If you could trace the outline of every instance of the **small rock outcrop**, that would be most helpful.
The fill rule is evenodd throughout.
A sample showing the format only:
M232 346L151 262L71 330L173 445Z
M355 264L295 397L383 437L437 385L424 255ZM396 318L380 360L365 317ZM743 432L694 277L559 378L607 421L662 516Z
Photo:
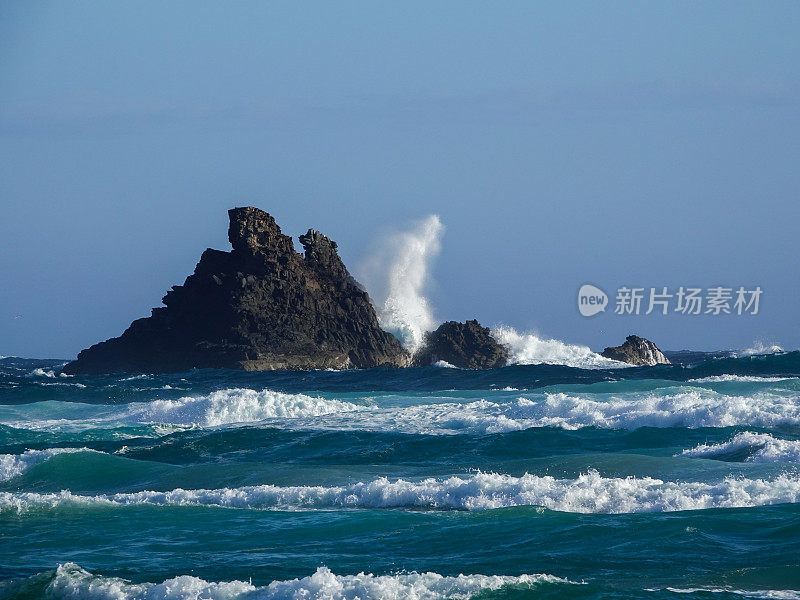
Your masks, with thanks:
M648 340L631 334L621 346L605 348L601 354L603 357L639 366L653 366L659 364L670 364L670 362L656 345L652 342Z
M492 337L489 329L481 326L477 320L470 320L463 323L452 321L445 322L434 331L426 334L424 345L414 356L414 365L419 366L427 366L440 361L444 361L456 367L472 369L489 369L502 367L506 365L509 357L507 349L501 345Z
M172 287L163 298L164 307L152 309L152 316L134 321L123 334L82 351L76 360L63 367L66 373L173 372L194 368L227 368L248 370L350 368L409 365L410 357L395 337L381 329L367 293L352 277L338 255L336 243L314 229L299 237L305 255L296 252L291 237L283 234L272 216L256 207L231 208L228 236L233 251L206 250L185 284Z

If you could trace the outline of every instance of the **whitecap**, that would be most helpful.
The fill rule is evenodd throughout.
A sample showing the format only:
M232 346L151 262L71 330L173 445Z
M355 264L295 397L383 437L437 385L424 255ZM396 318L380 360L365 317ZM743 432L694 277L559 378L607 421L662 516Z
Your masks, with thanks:
M736 434L730 441L716 444L702 444L690 449L685 450L679 455L700 458L706 458L713 459L744 454L743 462L764 463L795 463L800 462L800 441L779 439L769 434L757 433L747 431Z
M704 377L702 378L691 379L687 382L702 383L738 382L776 382L797 379L796 377L779 377L757 376L749 376L729 374L723 374L721 375Z
M27 450L21 454L0 454L0 482L5 481L22 474L31 468L40 464L59 454L67 453L92 452L92 450L85 448L52 448L41 450Z
M565 343L559 340L542 338L532 333L519 333L512 327L501 325L492 329L492 335L501 344L507 347L510 353L509 363L525 365L530 364L545 364L562 365L585 369L610 368L626 368L632 365L606 358L592 351L586 346Z
M667 481L650 477L603 477L594 469L573 480L527 474L517 477L505 474L479 473L469 476L454 476L442 479L430 478L417 481L384 478L342 486L287 486L263 485L232 488L134 492L92 496L76 495L67 490L57 493L17 492L0 492L0 510L21 512L79 505L114 507L137 505L176 506L202 506L238 509L289 510L373 509L394 508L436 510L484 510L523 506L543 507L555 511L578 513L643 513L759 506L800 501L800 479L798 475L782 474L771 479L725 478L717 482Z
M129 406L127 418L133 417L138 421L168 423L178 425L191 425L214 426L228 424L261 421L269 419L296 419L302 417L316 417L333 413L356 410L358 406L348 402L299 394L290 394L269 390L256 391L251 389L234 388L217 391L207 395L169 400L156 400L149 403L136 403Z
M440 360L435 362L432 366L439 368L441 368L458 369L459 368L449 362L442 360Z
M244 581L209 582L193 576L185 575L170 579L159 584L148 583L134 584L124 579L93 575L72 562L59 566L46 591L49 597L61 599L102 600L193 600L200 598L211 600L235 600L242 597L251 600L382 600L409 598L420 600L432 600L465 599L485 590L496 590L507 586L530 587L543 583L568 584L572 582L551 575L537 574L513 576L495 575L470 575L444 576L434 572L378 575L362 572L356 575L337 575L324 566L318 568L312 575L297 579L274 581L267 586L259 587Z
M127 424L162 425L170 427L210 427L260 424L285 429L388 431L442 435L464 433L493 434L540 427L636 429L642 427L720 427L743 426L769 428L800 425L800 396L797 392L767 390L747 395L724 394L707 387L675 386L652 391L620 394L598 393L528 392L506 400L497 396L498 390L490 391L495 400L456 401L452 398L431 396L425 404L395 406L393 397L361 397L353 401L273 391L236 388L221 390L210 394L124 405L96 405L58 402L59 410L68 411L75 417L43 420L39 404L11 408L0 406L0 422L17 428L62 430Z
M784 348L776 344L766 344L761 341L756 341L753 346L736 352L732 355L736 357L743 357L781 353L785 352Z

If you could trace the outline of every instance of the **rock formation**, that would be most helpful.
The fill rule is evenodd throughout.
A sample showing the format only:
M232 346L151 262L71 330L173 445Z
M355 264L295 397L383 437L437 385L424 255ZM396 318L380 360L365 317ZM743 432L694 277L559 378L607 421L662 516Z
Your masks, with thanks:
M653 342L648 340L631 334L621 346L605 348L601 355L607 358L639 366L653 366L657 364L670 364L670 362Z
M445 322L434 331L426 334L424 345L414 356L414 364L418 366L428 366L441 360L457 367L472 369L487 369L503 367L508 363L508 351L491 336L489 329L481 326L477 320L470 320L463 323L453 321Z
M337 244L314 229L299 237L305 255L295 252L291 237L282 234L273 217L255 207L230 209L229 239L233 249L229 252L207 249L185 284L173 287L163 298L164 307L152 309L152 316L134 321L122 335L83 350L76 360L63 367L66 373L169 372L186 370L193 367L256 370L280 369L363 368L379 366L407 366L411 359L395 337L381 329L367 292L351 277L337 253Z

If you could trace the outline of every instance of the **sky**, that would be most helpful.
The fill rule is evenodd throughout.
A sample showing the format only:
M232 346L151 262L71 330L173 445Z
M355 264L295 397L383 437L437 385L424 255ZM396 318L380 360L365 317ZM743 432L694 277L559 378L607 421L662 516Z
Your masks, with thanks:
M758 342L800 348L800 258L797 251L800 177L800 2L234 2L38 2L3 0L0 11L0 355L70 358L97 341L120 334L133 319L148 315L169 287L183 282L206 247L227 249L227 208L253 204L273 214L285 233L296 236L313 226L337 241L344 261L356 272L384 237L434 213L444 225L440 254L430 266L428 296L437 320L476 318L488 326L503 324L599 350L637 332L665 349L742 349ZM758 315L614 314L614 296L620 287L761 287ZM588 318L578 313L577 290L590 282L609 294L609 310Z

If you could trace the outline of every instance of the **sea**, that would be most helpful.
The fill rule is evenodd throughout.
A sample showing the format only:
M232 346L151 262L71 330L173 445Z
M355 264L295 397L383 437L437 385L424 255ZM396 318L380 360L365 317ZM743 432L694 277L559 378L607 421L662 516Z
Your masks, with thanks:
M440 599L617 598L656 599L800 598L800 353L669 352L673 365L628 368L579 348L550 346L543 360L486 371L461 370L442 363L426 368L290 372L191 371L164 375L141 373L107 376L67 376L63 360L0 359L0 599L170 600L175 599Z

